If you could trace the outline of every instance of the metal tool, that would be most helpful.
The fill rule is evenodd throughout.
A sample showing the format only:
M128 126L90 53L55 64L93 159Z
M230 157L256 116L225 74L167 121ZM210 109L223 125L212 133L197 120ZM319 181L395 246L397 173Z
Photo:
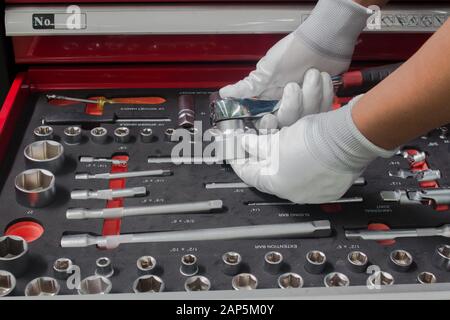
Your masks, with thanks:
M0 297L2 297L6 296L10 294L15 290L16 286L16 280L15 276L11 273L7 271L3 270L0 270Z
M262 201L260 202L246 202L245 204L249 206L283 206L300 205L297 203L295 203L287 201L283 201L267 202ZM354 197L350 198L343 198L325 203L323 204L335 204L354 203L359 203L364 201L365 200L361 197Z
M28 250L28 245L26 241L21 237L17 236L4 236L0 238L0 270L4 270L13 273L16 277L22 275L26 270L28 266L29 259Z
M109 200L120 198L132 197L141 196L145 196L147 192L146 187L131 187L133 188L115 189L91 190L73 190L71 193L71 199L78 200L96 199Z
M436 277L433 273L425 271L418 274L417 279L418 283L423 284L432 284L437 282L437 278Z
M155 293L164 291L165 287L164 281L159 277L154 275L143 275L135 280L133 284L133 291L136 293Z
M240 273L232 278L232 287L236 290L252 290L257 288L258 284L258 280L255 275L248 273Z
M87 277L80 282L80 287L78 290L78 294L82 295L101 294L108 294L111 290L112 289L112 285L111 281L107 278L103 276L95 275Z
M425 161L427 157L426 153L424 152L419 151L415 152L408 152L408 150L402 150L398 151L397 155L399 155L406 159L412 165Z
M140 132L140 136L141 142L146 143L151 143L153 140L153 130L150 128L142 128Z
M420 204L425 203L431 201L436 205L446 205L450 204L450 188L434 188L436 189L409 190L382 191L380 194L383 200L389 202L398 202L401 204Z
M25 289L25 296L54 296L58 295L60 290L60 286L57 280L53 278L49 277L40 277L33 280L28 283Z
M114 208L94 209L74 208L66 210L66 215L67 219L105 219L129 217L133 216L150 215L176 214L183 213L192 213L209 212L215 210L223 209L223 204L222 200L212 200L210 201L205 201L186 203L147 206L125 207Z
M397 271L400 272L405 272L409 271L414 261L412 256L408 251L404 250L395 250L390 253L389 258L389 262L392 268Z
M66 279L69 277L73 263L71 259L67 258L59 258L54 262L53 267L53 272L56 278L59 279Z
M414 171L408 170L400 169L396 171L389 171L389 176L394 177L402 178L403 179L412 178L418 181L419 182L423 182L439 180L441 178L441 174L440 170L433 170L429 169L420 171Z
M243 182L214 182L210 183L204 183L205 189L226 189L249 188L253 188L253 187ZM366 183L364 178L359 178L355 181L354 186L359 185L357 186L365 185ZM221 162L223 161L217 158L207 158L206 160L213 163L216 162ZM184 160L185 159L190 162L192 161L192 158L180 158L180 160ZM357 198L348 198L351 199L363 199L359 197ZM158 161L152 159L159 159L157 158L152 158L151 157L152 161ZM207 162L206 161L202 159L201 161ZM183 163L185 162L183 161L179 161ZM174 160L169 161L174 162ZM176 161L178 159L176 158L175 158ZM150 159L149 157L149 161L150 163Z
M376 288L382 286L389 285L393 285L395 281L393 276L389 273L384 271L376 271L369 276L366 282L368 287L371 288Z
M174 129L172 128L168 128L164 131L164 135L165 141L170 142L178 142L181 140L181 136L177 135L176 132L178 132Z
M315 274L319 274L323 272L325 268L327 263L327 259L325 253L322 252L317 250L311 250L313 251L309 251L306 255L306 260L305 269L310 273Z
M140 256L142 257L138 258L136 263L137 265L138 270L140 274L148 274L155 270L157 263L156 259L152 256Z
M350 285L350 281L348 277L344 274L339 272L331 272L324 277L324 285L327 287L346 287Z
M192 254L187 254L183 256L182 256L181 260L180 273L186 276L192 276L197 274L199 270L199 269L196 256Z
M237 252L229 251L222 255L222 270L224 274L228 275L233 276L239 273L241 269L242 259L241 255Z
M443 244L436 247L432 260L434 265L440 269L446 271L450 271L450 245Z
M54 200L56 192L54 175L49 171L41 169L31 169L23 172L16 176L15 181L15 185L16 201L20 204L27 207L36 208L44 207L49 204Z
M74 178L77 180L100 179L104 179L108 180L117 179L134 178L139 177L162 176L167 176L172 174L172 170L147 170L143 171L139 171L114 173L100 173L96 174L84 173L77 173Z
M108 163L114 165L118 165L123 166L127 165L128 161L126 160L121 159L103 158L91 157L87 156L83 156L79 158L80 163Z
M26 146L24 150L24 156L28 167L34 168L45 169L57 174L64 165L64 147L58 142L50 140L43 140L34 142Z
M214 157L181 157L177 156L175 157L149 157L148 159L148 163L153 164L164 164L168 163L173 164L200 164L204 163L209 164L217 163L221 163L225 162L221 159ZM249 186L245 186L244 188L248 187ZM209 184L207 185L211 185L213 184Z
M81 127L77 126L69 126L64 129L64 138L65 143L71 145L75 145L81 143L82 139L82 131Z
M450 237L450 225L445 225L436 228L396 229L388 230L384 231L374 230L346 230L345 233L346 238L350 240L374 240L378 241L387 240L393 240L397 238L420 237L433 237L435 236Z
M190 95L184 94L179 96L178 101L178 124L180 127L189 128L194 126L195 116L195 99L193 95Z
M148 116L124 117L114 112L102 115L90 115L83 112L78 111L74 112L54 113L48 114L42 119L42 123L48 125L86 125L113 124L123 124L123 125L135 123L148 123L171 122L172 120L166 117L161 117L159 111L157 111L158 115L152 116Z
M185 282L184 286L186 291L190 292L193 291L209 291L211 287L211 284L209 279L203 276L195 276L188 278Z
M113 267L111 259L107 257L101 257L96 260L96 267L95 274L101 276L105 276L103 277L110 278L114 273L114 267Z
M130 132L129 128L125 127L119 127L114 130L114 134L115 140L117 143L128 143L130 140Z
M52 140L53 138L54 131L52 127L50 126L42 125L40 126L35 128L33 132L36 140Z
M270 251L265 254L264 259L264 268L266 272L273 274L278 274L282 270L283 264L283 255L279 252L274 251Z
M120 104L143 105L154 105L166 103L166 99L159 97L136 97L114 98L110 98L110 99L103 97L85 99L83 98L70 97L61 95L49 94L46 96L47 100L58 100L78 102L91 104L95 104L100 105L102 109L105 104Z
M105 144L108 138L108 132L106 128L102 127L95 127L97 128L93 128L90 132L91 136L91 140L95 143L100 144Z
M354 272L361 273L365 272L367 268L369 260L367 255L361 251L351 251L347 256L347 261L349 265L349 266Z
M281 289L302 288L304 284L304 280L303 279L299 274L291 272L287 273L285 273L279 276L277 281L278 285Z
M88 234L66 235L61 238L61 247L84 247L96 245L102 248L115 248L121 244L142 243L185 241L201 241L224 240L263 239L315 237L328 237L331 233L331 228L330 221L326 220L317 221L280 224L259 225L204 229L177 231L142 233L107 236L95 236Z

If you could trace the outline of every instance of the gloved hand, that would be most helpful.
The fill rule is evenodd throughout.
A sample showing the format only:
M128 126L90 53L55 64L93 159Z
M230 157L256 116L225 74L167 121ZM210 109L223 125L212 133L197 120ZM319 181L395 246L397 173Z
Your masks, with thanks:
M233 85L227 86L220 90L221 97L247 98L258 97L262 99L280 99L284 88L289 82L295 82L300 84L306 71L311 68L316 68L332 75L336 75L347 70L352 56L357 38L363 29L371 11L351 0L320 0L307 20L296 30L275 44L258 63L255 70L244 79Z
M364 137L357 128L352 119L351 110L356 101L355 98L346 106L338 110L308 116L301 119L291 126L283 128L277 133L266 135L259 135L249 134L243 135L241 140L243 147L252 157L244 160L235 160L230 163L238 176L246 183L265 193L269 193L296 203L307 203L311 204L324 203L340 198L361 174L369 163L377 157L391 157L396 151L389 151L379 148Z

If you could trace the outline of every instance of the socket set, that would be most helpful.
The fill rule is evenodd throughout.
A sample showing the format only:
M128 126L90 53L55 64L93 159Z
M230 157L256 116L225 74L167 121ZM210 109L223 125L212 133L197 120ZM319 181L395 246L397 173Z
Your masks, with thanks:
M71 91L33 95L25 112L23 127L15 134L2 170L0 200L3 208L0 219L0 296L41 296L127 293L134 294L185 291L275 289L413 284L421 285L450 282L450 144L447 127L438 128L404 146L391 159L376 159L343 198L322 205L296 204L259 192L242 182L225 162L212 155L182 154L175 161L170 154L187 136L178 136L178 128L187 129L188 146L194 151L198 143L203 148L208 144L201 136L215 123L211 111L210 92L177 89L149 90L119 90ZM79 278L79 285L73 285L75 276ZM222 121L218 127L228 127Z

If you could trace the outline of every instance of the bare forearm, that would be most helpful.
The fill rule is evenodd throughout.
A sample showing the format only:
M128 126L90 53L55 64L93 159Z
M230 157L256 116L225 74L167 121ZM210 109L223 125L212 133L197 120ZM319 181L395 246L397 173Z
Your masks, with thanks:
M354 108L352 114L354 122L363 135L376 145L388 149L393 149L432 129L450 122L450 19L439 31L435 33L415 55L384 81L363 96Z
M363 6L368 7L372 5L377 5L381 7L382 6L389 2L389 0L355 0L353 1Z

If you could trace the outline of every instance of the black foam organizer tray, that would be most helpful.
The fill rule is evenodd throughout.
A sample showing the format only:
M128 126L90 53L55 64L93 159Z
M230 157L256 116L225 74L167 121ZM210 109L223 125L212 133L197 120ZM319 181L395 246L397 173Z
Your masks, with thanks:
M263 257L269 251L279 251L284 256L285 270L301 274L305 287L324 287L323 278L328 272L337 271L347 274L352 285L365 285L368 274L353 272L346 263L347 254L353 250L360 250L367 254L371 263L392 274L396 284L416 284L418 272L429 271L436 275L438 282L450 282L450 273L435 268L430 261L437 245L450 243L448 239L436 237L398 239L394 245L384 246L374 241L350 241L345 238L344 229L366 228L369 223L384 223L392 228L433 227L450 222L450 211L439 212L426 205L406 206L382 201L379 194L382 190L417 188L417 181L389 177L388 171L408 167L407 161L398 155L388 159L379 159L372 163L364 174L367 185L351 187L345 197L362 196L364 203L343 204L339 212L325 212L320 205L271 206L251 207L244 203L251 201L272 201L277 199L253 189L226 189L206 190L204 184L210 182L240 182L231 168L223 164L206 165L147 164L148 156L169 156L174 143L164 140L164 130L177 126L178 98L180 93L194 94L196 103L196 120L202 120L204 129L210 127L208 103L209 92L177 89L157 90L126 90L60 91L54 93L77 97L104 96L108 97L161 96L167 99L159 112L173 121L148 124L129 123L133 138L130 143L120 144L113 141L112 132L120 125L104 124L112 139L105 144L96 144L89 140L89 127L83 127L83 142L77 146L64 144L66 160L64 172L56 175L57 199L47 207L36 209L25 208L16 202L14 187L14 177L26 168L23 153L25 146L34 141L33 131L45 115L68 112L66 107L49 105L44 94L34 94L29 100L15 134L1 175L2 185L0 197L0 229L3 233L11 223L25 219L34 219L46 229L41 238L29 244L30 262L26 273L17 279L16 295L23 295L26 284L36 277L53 276L52 265L60 256L69 258L80 267L83 278L94 274L96 258L109 256L116 270L112 280L112 293L131 293L133 281L139 276L135 261L145 254L156 258L159 268L157 274L165 281L165 291L184 291L185 276L180 273L180 258L188 252L197 256L201 274L211 281L211 290L232 290L231 277L222 272L221 257L225 252L234 251L241 254L245 265L244 270L255 275L259 282L258 288L276 288L278 275L268 274L263 267ZM70 191L74 189L108 189L108 180L74 180L75 172L109 172L110 166L78 163L79 156L110 157L118 153L129 154L128 170L169 169L173 171L173 176L127 179L126 187L147 186L147 197L125 198L124 206L150 205L154 203L173 203L222 199L226 208L221 213L181 214L122 218L121 233L181 230L279 223L287 223L326 219L331 221L333 232L331 237L316 239L297 239L218 241L171 243L125 244L111 250L101 250L94 246L83 248L61 248L59 244L62 235L67 232L101 234L103 222L99 220L67 220L64 213L70 207L103 208L107 202L102 200L70 200ZM450 186L449 145L435 131L431 133L408 144L427 152L429 167L442 171L441 186ZM312 275L305 270L305 254L312 249L323 251L327 255L328 264L324 274ZM396 249L404 249L412 254L415 262L411 270L403 273L393 270L388 263L389 252ZM122 115L129 112L145 115L145 108L134 109L124 105L106 105L105 112L115 111ZM144 126L151 127L157 139L151 143L141 143L138 131ZM54 125L55 139L62 142L63 131L66 125ZM76 294L76 290L70 290L61 282L61 294ZM83 104L74 107L83 110Z

